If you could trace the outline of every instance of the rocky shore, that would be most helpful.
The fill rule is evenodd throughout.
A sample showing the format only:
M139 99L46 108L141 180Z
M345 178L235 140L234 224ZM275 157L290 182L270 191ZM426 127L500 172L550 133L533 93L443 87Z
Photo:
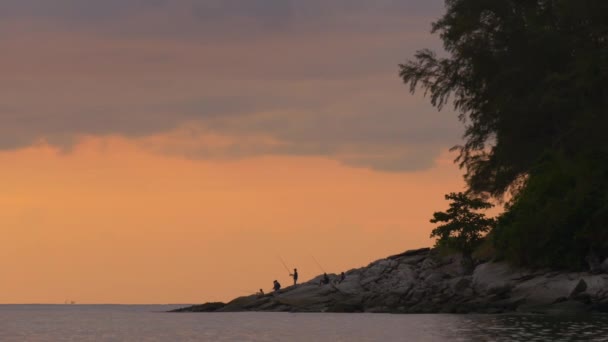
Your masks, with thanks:
M548 270L532 270L512 267L503 262L486 262L476 265L472 272L466 272L459 255L442 256L437 251L426 248L406 252L373 262L366 267L347 271L345 280L339 283L337 274L330 275L332 282L326 285L319 285L320 276L298 285L285 288L276 293L239 297L227 303L208 303L179 309L174 312L227 312L250 311L320 312L451 313L500 313L513 312L559 314L571 314L596 311L608 313L608 273L560 272Z

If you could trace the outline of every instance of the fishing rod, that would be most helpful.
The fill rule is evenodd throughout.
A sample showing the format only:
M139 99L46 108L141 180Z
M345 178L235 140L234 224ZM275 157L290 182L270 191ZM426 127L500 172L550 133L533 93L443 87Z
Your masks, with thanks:
M327 273L324 269L316 259L315 257L311 255L312 258L319 268L325 273Z
M288 273L289 274L291 275L291 273L289 269L283 259L279 256L277 256L278 258L281 262L284 267Z
M232 291L237 292L241 294L245 294L250 295L254 293L255 292L249 291L251 290L246 290L239 288L231 288Z

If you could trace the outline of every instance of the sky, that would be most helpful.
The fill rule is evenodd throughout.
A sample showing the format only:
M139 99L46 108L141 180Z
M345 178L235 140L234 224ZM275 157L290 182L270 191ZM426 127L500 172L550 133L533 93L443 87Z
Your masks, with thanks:
M450 108L437 112L421 92L411 95L398 76L398 66L422 48L442 49L439 39L430 33L430 24L443 13L443 0L54 0L3 0L0 4L0 37L3 47L0 63L0 227L2 233L0 303L62 303L67 300L83 303L196 303L229 298L271 288L274 278L287 285L290 279L280 260L299 270L302 281L323 272L336 273L409 249L431 246L432 212L445 209L444 193L463 190L462 172L455 166L449 148L461 142L463 128Z

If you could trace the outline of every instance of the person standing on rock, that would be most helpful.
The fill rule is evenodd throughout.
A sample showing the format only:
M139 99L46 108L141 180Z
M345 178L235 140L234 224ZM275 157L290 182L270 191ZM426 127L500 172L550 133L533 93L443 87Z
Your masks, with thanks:
M291 277L293 277L294 285L294 287L297 283L298 277L298 273L296 268L294 268L294 270L293 274L290 274Z
M281 286L281 284L276 280L274 280L273 284L273 288L275 292L278 292L280 290Z
M324 273L323 277L320 281L320 284L318 285L325 285L330 283L330 280L327 274L328 273Z

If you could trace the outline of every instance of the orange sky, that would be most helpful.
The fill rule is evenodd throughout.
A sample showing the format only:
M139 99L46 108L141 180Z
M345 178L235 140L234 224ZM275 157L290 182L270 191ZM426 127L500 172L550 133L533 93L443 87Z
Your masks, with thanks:
M83 303L191 303L228 298L270 288L273 279L290 282L279 255L305 279L321 273L312 256L329 272L339 272L411 248L430 246L431 213L446 207L443 194L463 189L461 173L453 164L448 148L461 142L463 128L450 108L438 112L420 92L412 96L398 76L399 67L423 47L441 51L440 40L430 33L431 22L441 16L444 0L229 0L51 0L1 0L0 27L3 51L0 60L0 257L0 303L62 303L68 299Z
M457 190L462 185L460 173L453 165L449 155L443 154L432 169L419 173L391 174L347 167L326 158L294 157L262 157L231 161L211 162L154 154L123 138L85 138L69 154L43 145L0 154L2 184L0 222L3 238L0 260L3 277L0 287L0 303L60 303L67 299L85 303L186 303L226 299L262 288L268 289L275 278L287 284L289 279L277 256L281 256L291 267L298 267L303 280L320 273L313 255L328 272L339 272L403 250L431 245L428 220L434 209L446 207L442 197L447 189Z

